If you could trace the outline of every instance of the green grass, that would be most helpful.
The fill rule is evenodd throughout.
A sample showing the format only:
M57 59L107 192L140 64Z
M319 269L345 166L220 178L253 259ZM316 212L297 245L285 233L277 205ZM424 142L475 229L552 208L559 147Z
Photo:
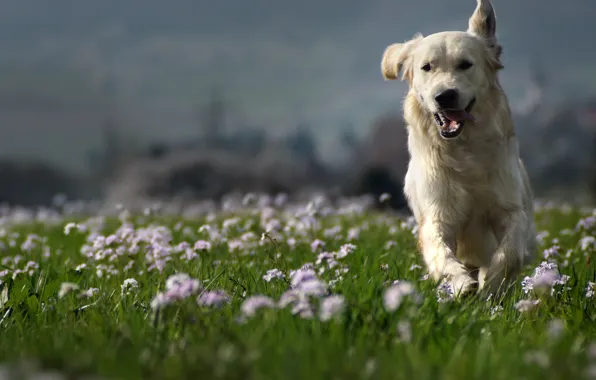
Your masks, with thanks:
M287 230L260 241L265 227L258 212L238 215L240 222L222 233L222 221L230 216L220 215L211 220L157 216L131 216L128 221L134 228L128 236L143 235L142 226L159 226L173 237L162 245L172 247L185 240L192 244L209 236L198 228L207 223L220 231L221 239L189 262L180 258L181 253L172 252L163 272L149 271L145 258L149 244L139 243L138 253L131 254L130 243L112 243L108 248L123 250L110 261L109 251L104 257L86 258L81 248L90 241L88 232L63 233L66 220L55 223L4 224L0 229L3 274L0 295L0 363L18 363L42 371L55 370L70 378L93 374L108 378L135 379L219 378L224 379L568 379L588 378L587 372L596 365L596 358L588 354L590 344L596 343L596 299L586 298L587 281L594 281L596 264L586 258L595 253L594 247L581 251L579 240L595 232L575 227L585 213L553 209L538 212L538 230L550 232L540 249L550 248L557 237L561 255L557 260L561 273L571 276L566 286L558 289L552 297L543 297L535 311L523 313L514 307L518 301L535 297L522 291L520 280L504 299L474 297L459 301L438 302L434 283L421 279L425 271L412 265L422 265L412 232L397 217L372 213L319 217L320 226L299 232L292 226L292 213L274 215ZM337 251L347 240L348 229L361 228L355 251L338 261L348 270L330 291L346 298L344 311L328 322L319 319L317 298L312 300L316 314L310 319L291 314L291 309L262 309L253 317L242 317L241 306L244 299L253 295L266 295L276 301L289 287L288 272L318 258L309 245L316 238L324 240L326 251ZM200 280L207 290L224 289L232 301L220 308L196 306L196 296L156 311L151 308L151 300L164 288L167 277L180 271ZM386 311L382 295L394 280L410 281L421 297L408 297L395 312ZM79 221L107 236L121 226L119 219L92 219ZM83 299L76 290L62 298L57 297L63 282L77 283L81 290L98 287L99 293ZM263 274L275 267L286 274L286 280L263 281ZM242 249L230 252L226 240L237 239L251 230ZM120 287L126 278L137 279L139 290L123 295ZM14 268L23 268L29 260L40 266L11 279ZM319 277L329 283L338 276L329 268ZM564 328L558 335L551 332L553 324L562 321ZM33 247L21 245L33 233ZM293 250L288 243L289 236L298 240ZM97 265L104 265L103 274L98 276ZM22 257L16 264L5 257ZM336 236L325 230L337 226ZM526 269L525 275L531 275L535 265ZM79 264L87 264L86 269L74 270ZM403 334L409 325L411 337Z

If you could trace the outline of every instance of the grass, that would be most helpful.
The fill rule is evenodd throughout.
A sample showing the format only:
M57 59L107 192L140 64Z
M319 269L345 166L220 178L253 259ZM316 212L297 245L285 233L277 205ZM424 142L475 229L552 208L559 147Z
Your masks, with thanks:
M596 298L586 298L586 288L595 275L594 245L582 249L580 240L588 244L596 226L577 227L582 217L585 225L590 211L542 207L537 216L542 250L560 253L550 258L569 279L565 285L556 285L552 297L523 292L520 280L504 299L477 297L439 302L435 283L422 279L425 272L416 247L411 225L398 217L370 212L341 213L336 209L326 216L300 217L290 206L274 210L262 207L226 213L178 216L140 214L89 218L59 217L44 221L14 222L15 218L7 217L0 228L2 262L0 269L0 360L6 369L28 368L31 373L53 371L68 379L91 375L120 379L168 379L191 378L252 379L575 379L596 377ZM277 302L290 286L290 271L312 262L320 280L328 284L331 294L343 296L344 304L330 320L320 320L323 297L310 297L311 317L292 314L292 307L258 309L252 317L244 314L243 303L252 296L264 295ZM167 277L180 272L200 281L202 286L188 298L154 309L151 302L165 287ZM395 279L413 284L416 294L406 295L396 311L387 310L383 298ZM197 306L196 298L217 290L226 291L230 301L220 306ZM316 264L320 251L337 252L348 242L357 248L344 257ZM519 311L515 304L525 299L541 299L537 306L529 312ZM262 277L274 267L286 276L266 282ZM135 278L139 287L123 293L121 286L127 278ZM76 284L79 288L59 297L64 282ZM199 239L212 243L210 249L191 249ZM314 253L311 245L318 238L326 245ZM541 256L524 273L531 277L534 267L545 259ZM64 226L72 220L78 224L66 235ZM80 294L91 288L99 289L88 297ZM162 272L150 266L164 264ZM189 242L188 249L179 243Z

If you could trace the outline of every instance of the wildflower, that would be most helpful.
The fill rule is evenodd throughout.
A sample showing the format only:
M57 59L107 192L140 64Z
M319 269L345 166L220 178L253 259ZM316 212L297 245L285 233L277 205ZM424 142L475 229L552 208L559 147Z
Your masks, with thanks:
M347 239L349 241L357 240L359 237L360 233L360 229L358 228L351 228L348 230Z
M439 303L443 303L452 300L454 297L455 292L452 284L448 282L443 282L439 287L436 292L437 294L437 300ZM428 275L426 275L426 278L428 278Z
M139 286L137 280L133 278L129 278L125 280L121 286L121 291L123 295L125 294L129 294L137 290Z
M344 309L345 305L345 301L343 296L338 295L334 295L325 298L321 303L320 310L320 319L323 321L327 321L340 314Z
M229 302L230 298L226 292L222 290L217 290L213 291L207 291L198 296L197 301L198 306L216 307L220 307Z
M326 243L319 239L315 239L311 244L311 248L313 252L317 251L324 248Z
M526 276L522 281L522 287L525 293L527 294L533 291L538 294L546 294L549 290L552 295L555 289L553 288L557 285L564 285L569 281L569 276L565 275L560 275L556 264L549 262L542 262L535 270L532 277Z
M203 240L198 240L194 245L193 247L195 250L199 250L210 251L212 246L210 242Z
M559 253L560 247L556 244L548 248L543 251L543 255L546 260L548 260L554 257L558 257L560 255Z
M284 273L282 272L278 269L270 269L272 270L268 270L267 272L263 277L263 279L267 282L269 282L273 280L274 279L284 279L285 277Z
M310 268L304 268L304 267L292 272L291 270L290 275L292 289L298 287L300 283L317 278L316 273Z
M242 312L245 316L250 317L255 316L259 309L268 308L275 308L275 302L270 298L266 296L260 295L255 295L257 296L252 296L246 299L243 303L241 307Z
M591 236L586 236L580 239L579 244L582 251L586 251L591 248L592 249L596 249L596 237L589 235Z
M415 290L412 284L408 282L403 281L399 281L387 289L384 294L384 306L387 311L393 312L399 308L405 297L415 294Z
M62 282L60 289L58 293L58 298L62 298L66 296L68 294L74 291L79 289L79 286L76 284L68 282L64 282L63 284Z
M356 247L354 244L349 243L341 246L339 252L334 256L339 259L343 258L347 256L355 251Z
M291 289L283 293L278 302L277 306L282 309L292 305L291 314L298 315L303 318L310 318L314 315L313 308L309 300L307 295L299 291Z
M521 300L515 304L515 308L520 312L524 313L529 312L533 310L537 307L540 302L540 300Z
M90 298L94 296L99 293L99 289L97 288L90 288L86 290L85 290L80 293L80 297L85 298Z
M166 289L171 289L179 286L190 280L191 280L191 278L188 274L184 273L179 273L177 274L171 275L166 281Z
M586 288L586 298L593 298L596 293L596 283L594 282L588 282L588 284Z
M164 293L158 293L152 300L150 304L151 308L155 310L160 309L170 304L171 304L172 300Z
M301 282L297 285L296 289L304 294L309 296L320 297L326 295L328 291L327 284L318 278L313 278L315 279L311 279Z

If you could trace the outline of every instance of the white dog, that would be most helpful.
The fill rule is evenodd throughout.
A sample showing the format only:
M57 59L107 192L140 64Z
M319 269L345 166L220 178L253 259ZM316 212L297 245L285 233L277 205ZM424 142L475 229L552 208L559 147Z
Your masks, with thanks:
M453 31L436 33L428 36L416 35L412 40L387 46L382 59L381 68L385 79L397 79L399 74L409 82L409 90L404 103L404 116L408 126L408 145L410 160L405 180L405 194L419 226L418 243L430 273L436 281L445 278L459 295L479 288L494 294L503 289L520 274L521 267L534 256L536 234L533 216L533 197L526 171L519 157L518 145L507 99L498 80L498 71L503 68L500 62L501 47L495 37L496 19L492 4L487 0L479 0L466 32Z

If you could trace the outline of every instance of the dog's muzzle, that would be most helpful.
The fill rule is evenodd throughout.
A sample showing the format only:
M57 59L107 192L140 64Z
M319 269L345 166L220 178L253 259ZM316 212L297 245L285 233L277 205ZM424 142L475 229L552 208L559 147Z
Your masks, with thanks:
M464 124L466 120L474 121L473 117L470 113L475 101L475 97L464 110L458 109L441 109L436 113L434 113L434 118L436 123L439 128L440 135L445 139L449 139L457 137L463 129Z

